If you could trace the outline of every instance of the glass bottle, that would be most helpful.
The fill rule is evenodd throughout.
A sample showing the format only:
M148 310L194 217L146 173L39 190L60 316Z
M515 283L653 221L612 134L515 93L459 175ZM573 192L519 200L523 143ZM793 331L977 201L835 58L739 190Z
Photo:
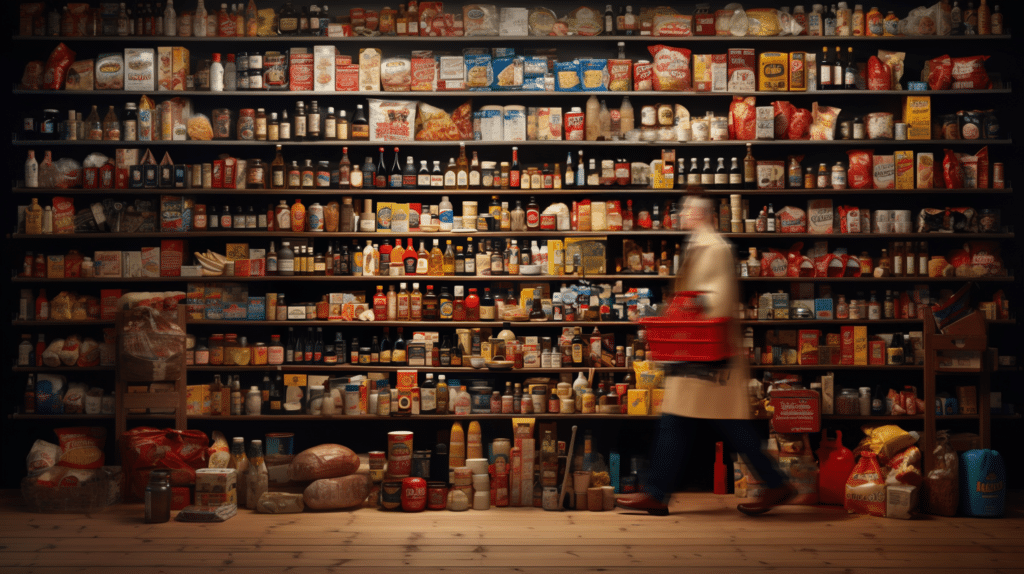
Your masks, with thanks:
M260 497L269 490L269 481L268 470L265 463L262 444L262 440L252 440L246 481L246 499L245 504L247 509L255 509Z

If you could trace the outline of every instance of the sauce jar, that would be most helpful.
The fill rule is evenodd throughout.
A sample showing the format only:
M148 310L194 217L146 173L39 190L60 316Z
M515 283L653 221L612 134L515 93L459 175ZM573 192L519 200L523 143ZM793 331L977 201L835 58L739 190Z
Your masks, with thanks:
M835 401L835 413L838 415L860 415L860 398L857 389L851 388L845 388L841 390L840 394Z
M244 141L255 141L255 110L250 108L240 110L236 129L237 139Z
M224 334L212 334L209 340L209 365L224 365Z

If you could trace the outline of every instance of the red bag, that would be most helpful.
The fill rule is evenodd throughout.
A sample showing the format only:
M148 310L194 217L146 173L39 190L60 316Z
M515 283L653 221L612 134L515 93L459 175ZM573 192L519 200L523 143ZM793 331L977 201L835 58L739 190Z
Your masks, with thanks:
M849 158L848 181L848 187L851 189L872 189L874 186L873 150L852 150L847 152Z
M964 172L962 164L955 154L952 150L944 149L943 170L943 174L945 182L945 187L949 189L962 189L964 185Z
M729 113L729 136L730 140L750 141L756 139L756 114L755 103L756 99L753 97L734 97L730 104Z
M805 109L796 109L793 114L788 127L787 134L788 139L793 140L797 140L808 139L809 135L809 128L813 120L812 111Z
M875 56L870 56L867 67L867 88L870 90L892 90L892 70L890 66Z
M190 485L195 483L195 470L207 466L208 437L202 431L194 430L157 429L150 427L140 427L124 432L121 441L122 458L126 479L126 498L142 499L151 471L158 469L170 470L170 480L172 485Z
M991 88L992 84L984 65L984 63L990 56L975 56L963 58L951 58L952 89L987 89Z
M68 70L74 61L76 55L74 51L70 50L64 43L60 43L51 53L46 63L43 80L43 89L52 90L59 90L63 89Z
M776 101L772 103L774 109L775 135L775 140L783 140L788 139L790 126L797 110L794 105L787 101Z
M948 90L952 85L952 61L948 55L944 55L933 59L928 62L927 66L929 70L928 79L929 89L934 90Z
M849 513L868 514L884 518L886 509L886 489L884 477L875 452L864 451L846 481L845 490L844 507Z
M836 438L832 440L827 439L827 430L822 428L822 439L819 448L816 452L819 462L819 502L823 504L840 505L844 504L846 483L855 464L853 453L842 445L842 431L836 431Z

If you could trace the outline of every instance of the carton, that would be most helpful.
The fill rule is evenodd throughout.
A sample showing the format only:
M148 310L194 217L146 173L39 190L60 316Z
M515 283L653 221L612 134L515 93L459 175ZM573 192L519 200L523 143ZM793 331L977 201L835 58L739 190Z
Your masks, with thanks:
M804 365L814 365L818 364L819 348L821 333L819 330L800 330L798 342L799 344L799 364Z
M885 342L880 340L869 341L869 365L884 365L886 356L885 351Z
M932 152L918 152L916 160L916 180L918 189L926 189L934 187L933 181L934 177L934 156Z
M632 415L649 415L651 406L651 391L644 389L628 389L627 399L628 403L627 414Z
M155 50L150 48L125 48L125 72L124 91L155 91Z
M313 57L312 76L313 90L318 91L327 92L334 91L335 81L335 62L336 48L331 45L317 45L313 47ZM301 89L293 86L292 90Z
M805 62L806 56L806 52L791 52L789 55L789 67L788 71L789 85L789 91L806 91L807 87L806 66Z
M161 240L160 255L160 276L165 277L171 277L180 276L185 250L184 240Z
M694 89L697 92L710 92L712 84L712 73L711 69L712 55L708 54L693 54L693 69L692 74Z
M912 518L912 513L917 509L918 503L918 487L907 485L886 485L886 512L885 516L889 518L908 519Z
M756 54L754 48L733 48L728 50L727 57L727 70L728 80L727 87L728 91L747 92L756 90L756 78L754 70Z
M219 506L229 504L237 504L237 474L234 468L201 468L196 470L195 501L197 505Z
M728 81L729 77L727 63L727 54L713 54L711 62L711 92L728 92Z
M894 151L895 175L895 189L914 189L915 182L914 163L914 152L909 150ZM919 183L918 187L921 187Z
M758 86L758 91L789 91L789 86L788 67L789 57L787 53L779 52L762 52L759 57Z
M187 79L190 73L190 53L187 48L180 46L174 46L171 50L171 65L170 76L171 82L170 89L173 91L183 91L186 89Z
M867 327L863 325L857 325L853 327L853 340L854 360L853 364L858 365L868 365L868 344Z
M903 122L907 124L908 133L906 137L910 140L928 140L931 136L931 117L930 96L912 95L914 96L904 96L903 101Z
M171 90L172 80L172 58L173 46L160 46L157 48L156 71L156 83L158 91L167 91Z
M855 365L854 337L854 326L845 326L841 326L840 337L840 365Z

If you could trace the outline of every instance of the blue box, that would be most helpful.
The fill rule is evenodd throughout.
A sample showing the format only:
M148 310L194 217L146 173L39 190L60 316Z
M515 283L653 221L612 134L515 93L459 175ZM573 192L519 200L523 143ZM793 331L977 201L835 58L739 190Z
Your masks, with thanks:
M833 300L830 298L818 298L814 300L814 309L815 319L824 320L830 320L834 319L834 313Z
M258 321L266 320L266 297L249 297L247 306L246 317L247 320Z

